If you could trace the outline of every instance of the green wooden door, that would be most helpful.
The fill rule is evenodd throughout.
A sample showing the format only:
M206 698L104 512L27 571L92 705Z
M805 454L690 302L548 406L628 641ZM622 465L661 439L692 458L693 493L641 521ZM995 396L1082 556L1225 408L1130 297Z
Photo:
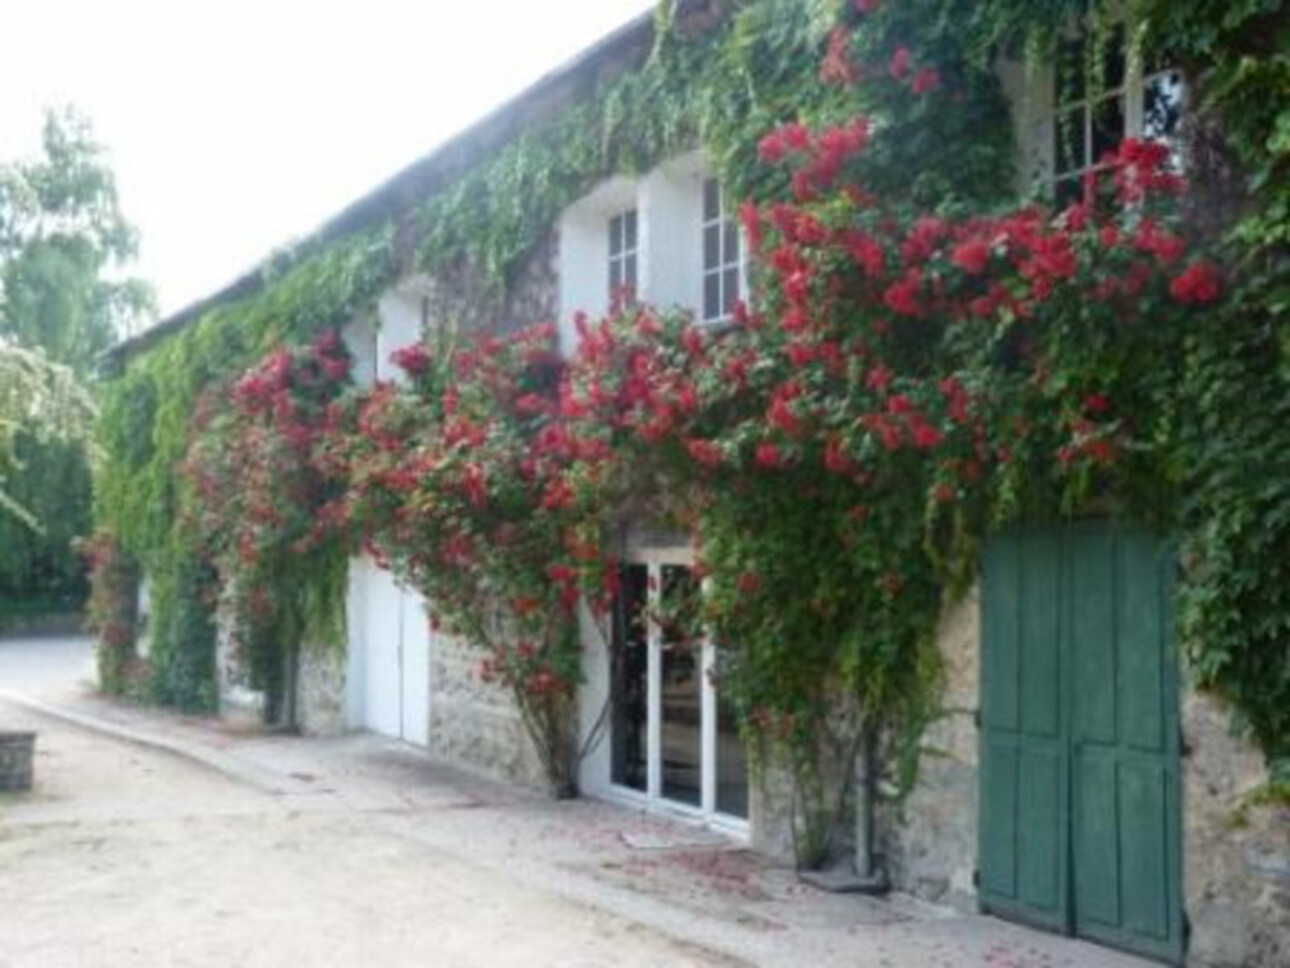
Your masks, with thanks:
M1182 959L1183 939L1180 879L1178 700L1171 622L1173 556L1147 533L1091 522L1071 526L1021 528L992 542L984 561L980 893L983 906L994 913L1174 961Z

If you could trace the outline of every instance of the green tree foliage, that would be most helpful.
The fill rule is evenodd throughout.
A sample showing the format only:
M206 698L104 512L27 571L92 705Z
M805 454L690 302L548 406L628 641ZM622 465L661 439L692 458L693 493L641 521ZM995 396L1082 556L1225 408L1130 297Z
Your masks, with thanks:
M139 280L112 276L137 254L137 234L120 211L114 177L85 117L70 108L46 113L41 157L0 165L0 333L19 345L43 348L51 358L84 373L92 368L98 355L124 334L136 329L153 309L151 290Z
M120 212L114 178L85 118L70 108L46 113L41 152L35 159L0 164L0 339L36 352L69 369L52 378L29 375L26 383L13 383L8 389L21 395L32 378L66 390L70 372L86 379L100 354L120 337L136 328L152 309L152 294L144 282L120 276L121 267L136 254L137 235ZM3 493L23 513L0 518L0 594L7 598L49 601L51 605L79 602L86 590L84 567L71 546L73 539L88 533L90 522L90 467L83 439L51 439L29 427L15 427L9 442L8 459L0 468L9 480ZM39 422L44 413L26 415Z
M90 398L69 368L51 362L41 353L17 348L0 341L0 517L16 517L29 529L39 530L40 526L34 515L20 503L9 481L25 467L22 459L24 448L70 443L88 449L94 410Z

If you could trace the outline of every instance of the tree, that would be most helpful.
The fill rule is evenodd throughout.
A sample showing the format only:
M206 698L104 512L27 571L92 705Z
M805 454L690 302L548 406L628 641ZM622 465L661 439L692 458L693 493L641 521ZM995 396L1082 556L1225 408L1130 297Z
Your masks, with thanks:
M46 112L41 153L33 159L0 164L0 406L0 596L64 606L83 597L86 589L84 567L71 542L89 531L91 494L89 447L90 398L83 386L102 352L141 323L153 309L151 288L121 271L137 251L137 235L120 211L114 177L85 117L69 108Z
M89 396L70 368L49 361L42 353L19 348L0 341L0 515L16 516L33 528L39 529L39 524L27 509L12 497L6 486L7 478L22 465L17 456L16 444L25 437L38 444L62 443L80 445L88 455L95 411Z
M0 335L25 348L42 348L51 359L83 373L91 369L97 357L120 337L136 330L154 309L151 289L139 279L116 277L123 266L137 254L137 233L120 212L114 176L92 134L90 121L71 108L46 111L42 155L35 160L0 164Z

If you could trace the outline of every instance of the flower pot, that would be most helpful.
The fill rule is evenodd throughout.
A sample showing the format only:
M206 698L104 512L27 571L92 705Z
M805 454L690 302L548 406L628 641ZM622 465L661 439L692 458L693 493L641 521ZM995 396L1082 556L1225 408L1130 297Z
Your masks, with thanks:
M33 755L36 736L35 732L0 731L0 791L25 791L31 789L33 777Z

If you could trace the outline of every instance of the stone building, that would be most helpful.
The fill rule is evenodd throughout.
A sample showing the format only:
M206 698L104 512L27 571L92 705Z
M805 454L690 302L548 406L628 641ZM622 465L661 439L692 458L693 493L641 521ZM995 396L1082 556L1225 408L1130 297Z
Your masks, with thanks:
M1181 963L1212 966L1290 965L1290 818L1273 810L1252 811L1238 824L1240 797L1266 779L1260 755L1228 732L1226 712L1189 687L1171 631L1172 562L1145 534L1090 523L1033 528L1002 536L987 550L980 587L946 610L939 638L948 671L943 717L930 729L920 782L898 816L880 811L875 849L894 887L961 908L979 909ZM573 346L572 314L604 312L616 287L630 285L644 302L687 307L700 324L721 323L746 288L745 246L702 146L694 145L644 172L612 172L549 224L535 227L537 241L500 293L467 264L433 277L411 269L343 330L361 382L401 379L390 352L435 333L467 326L503 329L556 318L565 350ZM353 560L349 576L347 651L310 655L301 670L301 725L316 734L363 728L424 747L436 757L513 782L538 784L542 773L506 693L479 680L471 647L430 629L424 602L365 557ZM586 794L693 819L782 855L787 848L782 797L752 777L734 725L708 675L713 647L681 656L655 628L626 646L634 657L613 681L603 638L588 626L581 711L587 729L607 699L614 710L608 737L582 765L581 788ZM1019 188L1039 179L1065 193L1111 141L1126 135L1170 136L1178 122L1184 98L1178 74L1125 60L1096 100L1058 102L1052 73L1001 63L999 73L1014 110ZM492 152L579 103L598 76L637 69L652 48L654 19L646 17L623 28L346 210L318 233L336 239L392 217L401 235L415 236L414 204L428 193L443 191ZM692 580L689 541L637 523L624 529L624 593L633 609ZM263 284L253 273L119 348L119 358L144 353L211 309ZM681 9L703 30L721 17L721 4L687 3ZM1081 132L1072 140L1055 137L1063 127Z

